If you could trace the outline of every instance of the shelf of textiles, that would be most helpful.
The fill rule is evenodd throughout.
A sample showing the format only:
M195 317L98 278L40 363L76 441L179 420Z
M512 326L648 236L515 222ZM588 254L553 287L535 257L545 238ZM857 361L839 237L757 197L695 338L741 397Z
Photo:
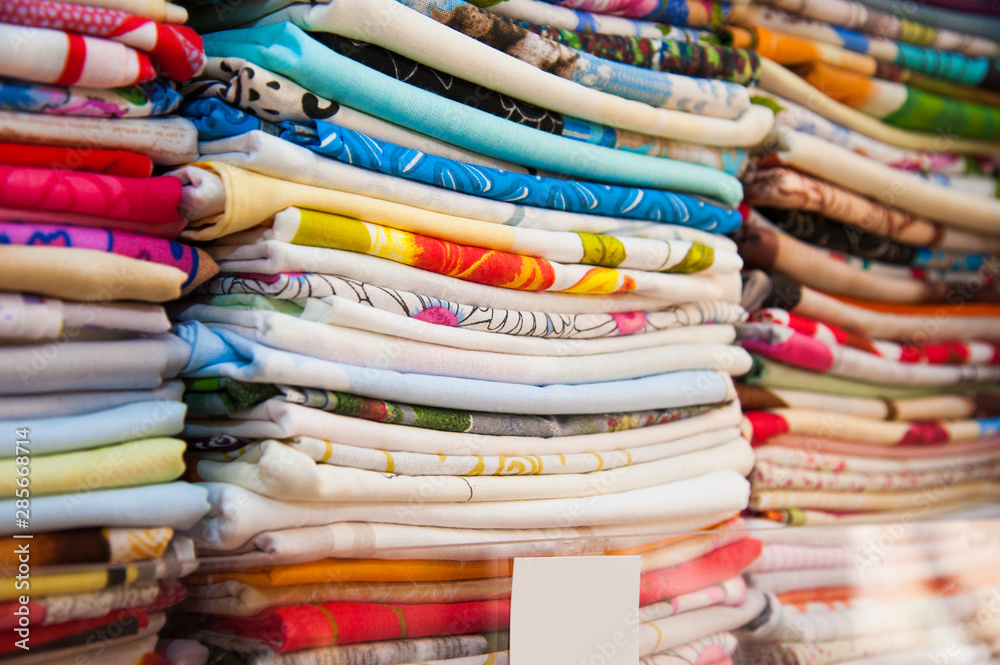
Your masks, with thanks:
M531 540L531 531L517 541L487 541L490 534L482 533L474 544L459 530L352 524L278 532L257 538L240 554L202 559L198 572L184 579L188 597L172 609L166 632L174 643L208 658L199 662L236 664L374 663L390 665L444 661L453 665L497 665L508 662L515 557L630 556L639 558L637 630L639 662L644 665L749 664L869 662L926 663L945 653L951 662L987 663L1000 647L1000 521L992 519L921 521L916 511L879 525L788 528L756 520L733 519L707 530L680 533L651 529L596 529L593 534Z
M979 613L994 584L989 568L1000 488L1000 268L998 10L985 0L930 0L919 7L883 0L771 0L731 4L700 0L339 0L333 1L2 0L0 21L0 437L17 437L0 455L5 627L20 628L20 565L30 567L31 654L5 640L5 664L71 663L89 654L104 665L199 665L248 659L255 664L502 664L512 557L634 552L642 557L642 657L654 665L896 663L988 661L996 644L992 618ZM477 627L468 637L445 636L443 604ZM400 633L387 605L425 632ZM11 558L27 542L31 562Z
M148 528L105 527L73 529L0 538L0 620L3 630L0 652L0 662L17 664L92 662L104 657L109 662L137 663L156 652L160 634L167 621L166 612L189 596L186 586L178 580L197 570L194 542L168 527ZM57 497L60 504L67 498L65 511L75 507L72 497ZM111 502L104 509L114 512Z
M497 665L507 663L515 557L633 556L639 559L637 630L639 662L644 665L696 665L700 663L836 663L882 659L893 662L925 663L942 653L960 663L988 663L1000 647L1000 519L984 518L921 521L920 507L880 524L789 528L758 519L734 518L699 531L679 532L668 527L566 530L560 537L527 530L516 542L490 531L469 535L469 530L358 523L294 529L259 535L237 554L192 559L191 540L175 537L168 547L169 530L81 530L32 540L31 592L15 590L16 561L6 558L4 588L4 663L137 662L130 654L151 653L160 633L159 652L168 662L228 664L374 663L392 665L445 661L455 665ZM30 616L30 652L19 656L16 630L20 616ZM29 592L28 614L16 611ZM924 501L933 504L935 492L927 491Z
M206 491L179 480L185 467L183 383L177 377L189 358L189 347L175 335L163 304L187 294L217 272L214 261L202 250L176 240L187 223L181 212L182 182L163 173L198 158L197 129L175 113L183 100L175 85L202 71L206 62L199 35L184 24L188 12L168 2L78 3L57 1L4 0L0 5L0 425L4 443L0 458L3 523L0 527L0 660L6 663L62 665L92 663L154 665L163 661L156 650L168 609L188 595L180 579L196 569L195 543L181 534L207 512ZM164 645L164 657L184 649Z
M993 517L923 521L922 508L938 500L931 489L914 509L881 524L790 528L760 519L733 518L697 531L679 532L668 525L564 529L560 535L527 529L515 542L499 531L346 523L259 534L233 554L193 559L192 541L162 529L79 530L31 539L30 591L18 590L16 556L4 559L4 663L80 662L80 656L103 662L138 662L128 654L151 653L160 633L159 652L176 663L291 664L364 662L391 665L444 661L457 665L494 665L507 663L515 557L633 556L639 559L637 630L640 663L647 665L696 665L700 663L838 663L874 659L923 664L942 653L961 663L987 662L1000 648L1000 521ZM30 652L19 656L16 631L20 616L30 616Z

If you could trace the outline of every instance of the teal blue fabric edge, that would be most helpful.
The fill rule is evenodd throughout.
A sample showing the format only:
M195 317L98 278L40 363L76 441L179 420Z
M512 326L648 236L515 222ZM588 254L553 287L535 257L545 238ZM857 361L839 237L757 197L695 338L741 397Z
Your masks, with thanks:
M290 78L320 96L335 99L348 106L486 155L550 171L598 181L645 186L705 195L734 207L742 200L742 186L737 178L706 166L637 154L582 143L509 122L473 108L440 97L378 73L324 47L289 22L273 25L214 33L204 37L206 55L214 57L235 56L242 57Z

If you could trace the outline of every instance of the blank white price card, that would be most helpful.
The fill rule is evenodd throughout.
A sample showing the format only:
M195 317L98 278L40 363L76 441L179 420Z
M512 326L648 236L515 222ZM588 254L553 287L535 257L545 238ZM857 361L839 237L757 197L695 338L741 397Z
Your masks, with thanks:
M638 616L641 558L637 556L582 556L574 557L518 558L514 560L510 628L510 665L636 665L638 658Z

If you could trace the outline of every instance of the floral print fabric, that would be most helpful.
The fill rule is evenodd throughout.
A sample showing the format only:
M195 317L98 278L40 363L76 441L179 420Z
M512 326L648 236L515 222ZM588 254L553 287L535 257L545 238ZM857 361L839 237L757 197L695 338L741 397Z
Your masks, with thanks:
M25 83L13 80L0 80L0 108L7 110L49 114L114 118L165 115L175 110L180 104L181 96L170 86L157 82L150 82L130 87L107 90L88 88L51 86Z
M760 59L756 51L689 41L621 36L582 31L573 31L519 21L518 26L553 41L602 58L640 67L677 73L700 78L715 78L745 85L753 85L760 82Z

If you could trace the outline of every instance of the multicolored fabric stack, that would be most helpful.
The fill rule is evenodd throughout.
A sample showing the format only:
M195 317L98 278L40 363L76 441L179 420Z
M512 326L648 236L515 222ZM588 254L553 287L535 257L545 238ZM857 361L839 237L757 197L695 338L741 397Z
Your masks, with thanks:
M710 32L636 22L658 39L562 30L557 19L525 22L460 2L341 0L316 5L255 2L190 7L210 55L204 76L187 84L182 112L199 127L203 160L174 172L184 183L185 238L204 242L222 272L175 308L176 332L195 349L186 368L190 476L208 490L213 511L190 532L206 562L178 624L184 634L257 663L505 662L511 557L560 554L570 538L602 552L642 552L645 564L642 652L648 663L727 662L737 642L730 632L760 614L764 596L746 592L738 574L758 555L759 543L733 530L748 498L752 451L738 428L742 416L730 377L750 370L750 356L733 342L746 313L739 305L742 262L726 234L740 227L745 148L765 138L773 111L751 103L745 84L757 79L755 55L715 44ZM717 23L692 2L689 25ZM708 534L665 541L673 534L711 529Z
M740 632L743 660L754 665L835 663L844 662L924 663L947 657L949 663L990 663L999 641L1000 623L994 610L1000 597L1000 569L996 559L997 533L976 529L965 523L899 521L876 527L833 528L820 530L773 529L761 535L765 542L761 556L751 567L747 584L768 594L768 611L752 626Z
M174 618L174 627L211 645L218 662L274 663L405 663L430 662L506 664L513 562L504 555L552 555L551 532L536 531L537 542L520 546L515 544L393 549L391 544L427 541L419 527L354 524L335 524L308 534L323 541L355 542L354 555L366 554L380 558L327 558L299 564L273 565L240 571L201 573L188 579L192 596L179 607L189 613ZM699 662L728 663L737 645L732 631L759 617L766 605L764 593L747 590L741 573L760 555L761 543L738 529L742 524L736 519L709 533L682 536L606 553L640 555L642 563L638 625L641 662L659 665L692 665ZM281 532L267 536L275 542L297 535ZM445 529L436 529L438 542L449 543ZM577 536L571 528L563 530L568 538ZM501 535L487 530L486 537ZM484 554L501 558L480 559ZM368 538L365 550L359 541Z
M997 162L1000 157L1000 22L984 0L931 0L962 11L901 7L888 0L766 0L732 6L712 0L239 0L189 0L185 8L160 0L4 0L0 13L0 418L15 438L0 485L9 514L3 563L3 662L180 665L507 664L513 558L580 553L641 556L639 659L645 665L732 665L739 632L752 664L826 665L851 660L899 663L983 662L1000 650L1000 625L978 612L1000 593L995 541L952 524L912 524L927 517L969 515L1000 498L1000 209ZM842 525L891 521L885 529L799 533L782 525ZM750 538L740 513L750 510L760 535ZM865 558L888 532L893 545ZM156 644L170 607L169 638Z
M183 600L187 591L176 579L194 570L194 542L174 532L194 525L209 509L206 490L183 482L185 443L180 439L186 408L177 374L189 360L190 347L173 334L162 303L189 292L215 274L216 264L206 253L174 240L186 223L179 210L183 189L177 177L152 176L156 165L180 165L196 156L196 128L182 117L162 118L181 103L173 84L201 72L205 58L199 35L182 25L187 12L163 2L125 2L119 8L56 0L5 0L0 7L0 187L0 416L6 443L0 456L0 505L3 509L0 614L4 637L0 649L5 663L74 663L93 658L108 664L159 663L155 645L168 608Z
M197 134L189 122L180 118L154 118L174 112L182 98L173 85L200 73L206 60L199 35L181 24L188 18L185 9L164 1L104 0L92 4L59 0L8 0L0 10L0 141L49 146L43 151L3 143L4 165L84 171L119 177L149 177L152 165L183 164L197 157ZM172 215L168 220L127 219L99 206L100 201L90 200L88 209L57 209L62 213L72 213L79 224L148 233L157 237L168 237L182 226ZM125 220L113 225L99 224L87 216ZM52 220L42 209L38 221ZM3 202L5 220L11 203Z
M782 523L805 524L886 520L898 512L926 516L951 513L971 504L997 500L1000 476L1000 293L997 281L1000 226L996 160L1000 153L1000 108L993 71L1000 48L993 40L915 24L853 0L811 0L802 3L770 2L734 7L728 32L736 43L754 47L763 61L758 100L776 109L776 127L764 155L743 179L750 216L736 239L749 272L745 282L744 305L753 313L741 332L741 344L755 355L755 367L739 390L746 414L746 432L757 448L752 509Z
M939 27L934 19L927 24L902 7L881 1L837 0L765 0L759 3L737 6L729 18L735 26L729 30L734 42L754 48L763 57L761 87L769 92L838 116L833 119L854 129L854 125L869 136L908 148L923 149L919 140L901 141L905 129L924 134L926 149L936 152L995 153L987 144L1000 138L997 61L1000 51L997 40ZM813 91L819 91L813 105L808 98ZM966 14L972 24L982 19ZM988 1L972 4L989 7Z
M754 370L738 388L745 412L745 431L755 444L756 462L751 507L772 519L791 524L885 521L901 514L924 518L958 512L968 506L997 500L1000 398L997 392L997 342L962 341L963 331L981 330L980 340L998 340L996 315L939 318L930 307L927 315L895 313L891 304L847 302L789 280L779 273L769 276L758 273L748 280L748 295L758 306L741 332L743 346L756 354ZM975 304L950 311L975 312ZM926 333L940 324L940 333Z

